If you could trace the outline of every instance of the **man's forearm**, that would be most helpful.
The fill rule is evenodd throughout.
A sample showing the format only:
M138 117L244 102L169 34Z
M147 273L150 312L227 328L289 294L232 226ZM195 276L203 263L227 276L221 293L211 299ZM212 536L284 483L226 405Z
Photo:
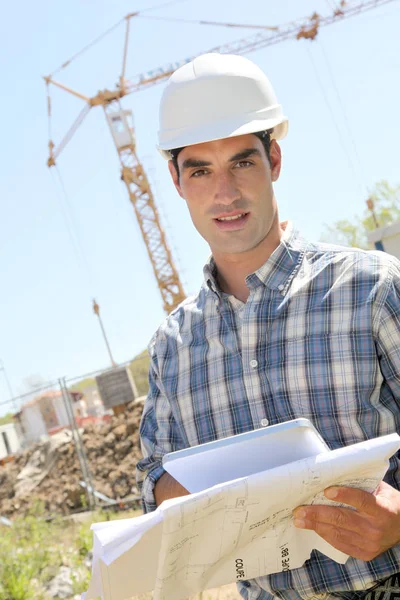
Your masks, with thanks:
M190 494L177 480L176 480L168 473L164 473L157 482L154 489L154 494L157 506L158 506L165 500L182 496Z

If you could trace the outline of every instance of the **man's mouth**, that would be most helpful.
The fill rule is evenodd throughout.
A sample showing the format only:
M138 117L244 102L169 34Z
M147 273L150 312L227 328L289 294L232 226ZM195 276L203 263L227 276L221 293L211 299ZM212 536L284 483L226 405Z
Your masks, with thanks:
M233 231L239 230L243 228L247 222L250 214L249 212L242 212L231 215L227 214L219 216L214 218L214 221L220 230Z
M233 216L217 217L216 220L219 221L230 221L239 219L243 217L248 213L243 212L243 213L238 214Z

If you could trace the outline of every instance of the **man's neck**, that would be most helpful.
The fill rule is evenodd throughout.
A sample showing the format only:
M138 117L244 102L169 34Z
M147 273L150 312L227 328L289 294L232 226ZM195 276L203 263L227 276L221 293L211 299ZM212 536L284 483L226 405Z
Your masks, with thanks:
M214 253L213 256L217 269L217 275L218 283L222 291L235 297L243 302L247 301L250 292L245 281L246 277L260 268L268 259L279 245L285 230L286 223L281 225L277 222L277 226L272 228L266 237L256 248L244 253L226 255L222 254Z

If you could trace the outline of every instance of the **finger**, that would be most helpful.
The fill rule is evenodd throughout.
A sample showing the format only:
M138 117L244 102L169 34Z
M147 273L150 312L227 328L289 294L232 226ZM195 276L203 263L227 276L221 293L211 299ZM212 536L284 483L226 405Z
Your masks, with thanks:
M393 495L397 495L398 491L384 481L381 481L379 485L377 487L373 494L376 498L377 496L379 500L385 499L389 499L390 501Z
M373 544L367 545L364 539L360 536L346 532L342 532L329 525L322 523L318 523L315 532L332 546L338 550L355 558L366 561L371 560L381 552L378 546Z
M379 515L379 507L376 496L368 492L354 488L346 487L331 487L326 489L324 493L327 498L356 508L360 513L364 513L370 516L375 517Z
M304 522L313 526L309 527L305 527L315 529L314 524L320 523L356 533L363 534L370 525L365 516L362 516L352 509L333 506L317 505L311 506L304 506L296 508L293 512L295 520Z
M368 543L362 536L346 531L342 531L324 523L314 523L313 529L321 537L335 548L355 558L366 561L371 560L381 552L378 543Z

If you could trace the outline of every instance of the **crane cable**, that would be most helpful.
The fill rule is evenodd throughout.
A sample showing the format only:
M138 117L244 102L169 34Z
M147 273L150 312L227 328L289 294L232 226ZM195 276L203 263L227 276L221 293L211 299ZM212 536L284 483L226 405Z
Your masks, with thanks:
M142 15L143 11L139 11L135 16L146 19L157 20L189 24L206 25L234 28L244 28L264 30L279 31L282 27L306 22L306 24L309 23L309 19L305 19L303 18L287 22L278 26L261 25L226 22L192 19L187 19L176 17L146 15ZM327 0L329 9L333 13L339 8L336 3L330 0ZM345 3L348 5L355 4L356 0L350 0Z
M334 1L333 3L332 0L325 0L325 2L330 10L333 12L336 8L334 5Z
M310 59L314 72L317 82L319 86L326 105L330 114L335 128L338 135L340 144L344 153L347 157L348 162L349 166L354 178L357 183L361 193L363 193L364 186L360 180L359 176L356 170L351 156L346 145L343 141L343 137L341 132L333 109L330 103L313 57L309 47L307 44L306 50Z
M159 5L139 10L138 13L148 12L162 8L163 8L176 4L184 2L186 2L189 0L171 0L169 1Z
M363 175L364 169L360 157L354 135L353 134L350 122L336 82L328 55L322 42L320 38L317 43L320 47L322 51L322 55L324 59L326 66L328 74L331 80L332 86L335 91L340 111L341 111L345 127L347 130L348 137L351 143L357 163L359 171L363 180L365 175Z
M117 22L100 35L93 40L61 65L54 71L48 76L51 78L64 69L68 66L77 58L86 52L95 45L104 39L108 35L114 31L117 28L128 18L139 16L143 13L147 12L168 6L182 2L186 2L189 0L169 0L171 1L159 5L147 8L141 10L124 17Z
M108 29L102 34L96 38L75 54L68 60L64 62L61 66L51 73L49 77L51 78L65 68L70 65L72 61L73 61L87 51L92 47L99 42L117 28L126 18L122 18L116 23Z
M140 18L163 21L182 23L188 24L205 25L217 26L233 28L242 28L270 30L275 31L279 31L279 26L274 26L247 24L237 23L223 22L203 20L199 20L187 19L175 17L151 16L144 15L138 14L137 16Z
M56 163L55 168L57 179L52 175L54 185L61 189L63 201L60 200L60 206L64 222L68 235L70 241L70 245L72 249L79 266L83 280L88 284L88 280L92 289L93 287L93 275L87 259L79 232L79 230L71 202L69 198L62 176ZM95 294L91 293L90 298L95 297ZM50 169L51 173L54 169Z
M51 106L51 101L50 86L48 82L46 82L46 88L47 106L48 126L48 130L49 140L52 140L52 135Z

